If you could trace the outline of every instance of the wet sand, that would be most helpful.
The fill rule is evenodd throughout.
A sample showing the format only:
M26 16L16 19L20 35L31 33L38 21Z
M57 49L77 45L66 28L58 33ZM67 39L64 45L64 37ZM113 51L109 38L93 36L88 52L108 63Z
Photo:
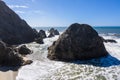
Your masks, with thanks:
M7 72L0 71L0 80L16 80L16 77L18 73L18 71L5 71Z

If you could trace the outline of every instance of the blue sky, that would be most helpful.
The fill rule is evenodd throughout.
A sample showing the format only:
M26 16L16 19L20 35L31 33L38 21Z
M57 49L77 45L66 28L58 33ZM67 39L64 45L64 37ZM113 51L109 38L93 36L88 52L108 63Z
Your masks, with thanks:
M29 25L34 26L68 26L73 23L77 22L80 23L84 23L89 24L93 26L120 26L120 0L4 0L7 4L12 9L17 13L18 13L21 18L26 20Z

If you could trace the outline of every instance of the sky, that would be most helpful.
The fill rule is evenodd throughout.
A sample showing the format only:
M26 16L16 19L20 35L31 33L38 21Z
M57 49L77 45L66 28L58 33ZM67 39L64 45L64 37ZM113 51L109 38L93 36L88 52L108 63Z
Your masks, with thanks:
M94 26L120 26L120 0L4 0L8 6L18 14L22 19L26 20L29 25L33 27L41 27L46 26L46 27L50 26L54 26L58 27L63 26L68 26L73 23L78 23L85 24L83 23L88 24Z

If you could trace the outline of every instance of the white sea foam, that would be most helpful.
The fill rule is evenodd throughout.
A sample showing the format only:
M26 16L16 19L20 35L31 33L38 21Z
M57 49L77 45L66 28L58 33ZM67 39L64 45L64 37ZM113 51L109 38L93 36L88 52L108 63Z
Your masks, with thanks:
M27 44L28 47L33 50L33 54L32 54L28 56L27 57L33 60L33 63L30 65L23 66L19 71L16 80L120 80L120 38L118 38L114 36L102 35L105 39L114 39L119 43L104 43L105 46L107 50L110 54L108 57L104 57L99 59L95 59L84 62L78 61L69 63L54 61L50 61L52 60L47 59L47 53L48 55L47 48L47 47L51 45L58 37L59 36L56 36L52 38L48 38L44 39L45 44L39 45L41 44L33 43Z

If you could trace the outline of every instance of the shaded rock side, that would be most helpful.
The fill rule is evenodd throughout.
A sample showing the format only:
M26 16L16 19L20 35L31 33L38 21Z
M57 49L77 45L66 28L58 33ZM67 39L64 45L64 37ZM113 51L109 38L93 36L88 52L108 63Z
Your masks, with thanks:
M49 31L50 35L49 33L48 37L54 37L55 35L59 35L59 31L53 28L52 27Z
M65 61L74 60L86 60L96 58L102 57L108 55L108 53L105 48L103 42L103 40L99 37L97 32L89 25L85 24L81 24L75 23L76 24L72 24L62 35L61 34L58 40L53 43L49 48L48 46L48 55L47 57L52 60L61 60Z
M25 46L27 45L22 45L22 46L18 48L18 50L19 54L24 55L31 54L33 52L28 48Z
M6 47L6 44L2 41L0 41L0 66L18 66L22 65L23 61L24 60L20 57L18 56L20 55L16 54L14 50L10 47Z
M45 38L47 37L45 31L44 30L40 30L38 34L39 37L44 39Z
M40 44L44 44L43 39L44 38L38 37L40 38L36 38L35 41L36 43Z
M12 10L2 1L0 0L0 39L6 43L11 44L18 44L32 42L34 40L35 36L35 34L32 28L22 19Z

